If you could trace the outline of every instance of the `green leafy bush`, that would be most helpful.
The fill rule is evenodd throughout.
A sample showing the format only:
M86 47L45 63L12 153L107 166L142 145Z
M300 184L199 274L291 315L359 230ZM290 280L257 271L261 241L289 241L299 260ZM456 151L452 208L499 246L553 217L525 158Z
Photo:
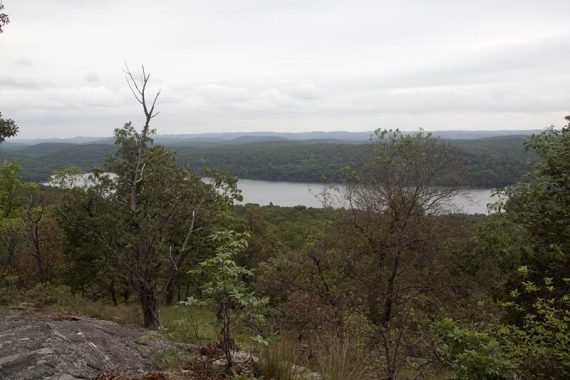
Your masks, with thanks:
M55 305L66 306L71 306L75 305L79 298L79 297L73 294L70 287L62 285L57 286L37 284L34 287L28 290L23 293L23 301L34 304L35 306L42 307Z
M436 347L436 358L438 362L453 369L458 379L505 379L510 378L510 374L515 365L510 359L508 353L498 340L489 333L475 331L471 329L461 327L452 319L446 318L433 325L433 331L440 340Z
M236 264L236 258L247 250L249 235L228 230L224 230L213 234L211 238L217 247L215 256L202 262L198 268L190 273L204 275L208 280L202 287L204 299L200 300L190 298L183 304L190 305L210 305L215 308L218 325L220 330L218 344L225 355L229 369L232 365L232 351L237 349L233 335L236 324L245 320L258 322L263 320L263 316L257 311L268 303L268 298L259 298L249 289L245 278L254 275L252 271Z
M570 296L566 290L566 294L558 297L555 294L560 294L560 290L554 287L554 279L545 277L543 284L537 284L528 280L522 281L521 290L516 289L511 292L512 301L506 302L504 306L515 310L523 316L521 325L505 325L501 330L501 335L504 340L512 358L519 364L519 373L525 378L535 378L566 379L570 378ZM533 307L526 307L524 303L518 303L517 298L534 298ZM524 277L529 276L527 267L521 267L518 272ZM570 279L564 278L563 283L570 284Z

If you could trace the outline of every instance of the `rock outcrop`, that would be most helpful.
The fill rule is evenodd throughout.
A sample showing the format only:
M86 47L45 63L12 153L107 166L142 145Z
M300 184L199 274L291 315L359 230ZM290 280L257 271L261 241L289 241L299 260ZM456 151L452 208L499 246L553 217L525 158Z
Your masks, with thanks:
M150 335L148 330L124 327L114 322L82 317L55 317L41 314L24 316L19 312L12 310L6 310L0 320L0 378L5 380L46 379L68 380L79 379L91 379L105 369L118 369L138 372L148 370L147 359L154 352L172 349L172 344Z

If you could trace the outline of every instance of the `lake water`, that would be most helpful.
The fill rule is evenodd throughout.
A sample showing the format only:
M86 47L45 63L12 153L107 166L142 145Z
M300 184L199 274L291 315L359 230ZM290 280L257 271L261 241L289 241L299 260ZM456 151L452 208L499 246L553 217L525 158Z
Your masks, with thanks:
M242 204L251 203L255 203L261 205L272 205L290 207L299 205L316 208L323 207L322 197L319 195L323 190L323 185L319 183L302 183L269 181L240 179L237 186L242 190L243 200ZM450 200L449 205L454 211L469 214L487 214L487 204L497 201L492 196L493 189L473 189L467 191L462 195L455 196ZM329 204L338 207L344 206L340 196L333 191ZM88 186L89 173L78 178L74 185L77 186ZM208 177L203 180L208 181ZM51 183L44 183L48 185Z
M267 205L271 203L280 206L293 206L302 205L308 207L322 207L322 202L318 194L323 190L322 184L316 183L303 183L281 182L239 179L238 186L242 191L244 199L243 203L256 203L262 205ZM487 189L476 189L474 190L468 190L465 194L456 196L450 200L451 206L459 212L470 214L487 214L487 204L495 202L496 198L492 197L493 190ZM331 203L336 206L342 205L340 200L334 198Z

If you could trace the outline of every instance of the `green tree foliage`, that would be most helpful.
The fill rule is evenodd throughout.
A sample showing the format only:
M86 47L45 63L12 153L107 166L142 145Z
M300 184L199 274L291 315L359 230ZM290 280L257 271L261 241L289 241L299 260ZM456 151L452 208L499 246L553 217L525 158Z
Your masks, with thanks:
M438 181L452 173L457 173L456 167L460 165L452 147L421 131L412 135L405 135L396 130L378 130L374 158L362 171L353 173L346 187L345 198L350 206L352 217L352 229L361 239L359 250L369 269L361 275L367 279L366 294L368 319L378 328L378 341L386 360L387 378L397 378L405 357L405 347L410 336L406 331L416 322L414 318L414 307L424 295L437 290L438 279L446 274L445 269L431 263L438 263L442 243L446 234L438 229L433 217L446 208L446 204L459 190L451 185L446 187L437 186ZM448 184L459 183L454 177L448 177Z
M536 272L539 279L546 276L561 278L569 277L570 258L570 124L558 130L552 127L541 134L531 138L527 144L528 148L536 151L539 158L539 163L529 175L529 183L520 183L506 189L505 194L508 198L502 208L512 222L525 228L533 249L524 260Z
M15 122L14 120L10 119L9 118L5 119L2 117L2 113L0 111L0 143L4 142L6 139L12 137L16 135L18 131L18 127ZM0 31L1 29L1 20L0 22Z
M241 197L234 186L236 181L217 173L213 183L203 183L200 178L177 166L173 153L160 146L149 147L138 157L139 146L136 141L139 137L129 123L124 129L117 131L118 141L122 146L116 157L109 160L106 168L93 176L94 186L87 188L76 188L70 192L62 213L67 221L67 232L74 252L82 252L76 261L78 267L87 260L98 264L93 267L108 275L106 282L109 287L114 283L129 284L139 295L145 316L145 325L156 328L159 297L172 297L191 252L195 251L201 236L210 229L210 224L227 222L227 209L233 200ZM142 177L135 178L136 162L139 158L144 172ZM101 247L94 250L85 248ZM83 270L85 276L91 275ZM139 180L137 187L133 186Z
M540 285L528 280L529 275L528 268L520 267L517 271L519 275L519 286L510 292L509 300L501 305L505 308L515 310L523 315L522 323L518 325L509 323L501 324L494 323L464 327L460 326L459 322L446 318L434 324L431 329L437 340L435 347L435 359L439 364L450 367L458 378L467 379L509 379L513 378L536 379L566 379L570 374L570 337L568 333L570 325L570 296L568 290L570 279L562 279L566 286L561 297L555 296L556 290L553 285L553 279L545 278ZM526 306L528 297L532 299L531 306ZM524 303L518 302L524 299Z
M539 161L535 168L529 173L525 182L520 182L499 192L502 199L494 207L498 212L491 217L476 237L475 252L474 258L481 261L478 266L492 275L495 279L496 295L503 298L507 296L510 290L518 284L517 267L526 265L529 270L529 280L539 284L545 277L556 279L555 289L563 290L565 285L559 282L570 276L570 124L559 129L552 127L529 139L527 147L537 152ZM521 322L522 315L513 311L511 317ZM529 297L527 306L531 306L533 301ZM482 264L483 260L488 264L486 270Z
M15 268L24 233L24 225L19 214L26 202L28 190L33 190L19 179L20 168L17 162L5 161L0 168L0 239L1 269L0 280L4 281L9 272Z
M177 162L183 166L188 165L200 175L205 175L204 167L217 168L244 179L273 180L299 182L320 182L322 176L333 182L341 182L345 179L343 175L343 168L348 166L354 170L360 170L373 156L372 143L348 143L321 141L266 141L253 143L181 141L168 147L177 152ZM504 136L491 138L471 140L452 140L446 141L455 148L458 159L464 162L464 167L460 175L462 186L481 188L501 187L515 183L531 169L537 157L533 151L525 151L523 144L524 138L520 136ZM54 143L43 143L31 146L0 150L0 158L18 159L24 168L23 175L26 180L46 181L53 172L71 165L76 165L88 172L101 165L105 156L115 153L116 147L104 140L99 142L84 144ZM448 177L442 177L438 185L448 185Z
M465 272L476 277L483 290L499 301L503 310L486 309L495 315L489 322L495 324L493 338L500 343L502 351L507 353L513 365L513 372L524 378L567 378L569 365L568 340L569 305L570 231L570 124L559 129L552 127L528 139L527 148L537 151L538 163L525 180L498 192L502 199L493 206L497 212L486 220L471 241L473 249L452 259ZM473 353L488 359L493 362L484 350Z
M540 284L529 280L530 274L527 267L520 267L518 272L520 279L520 285L510 293L510 300L502 305L509 309L515 309L518 314L522 315L522 321L521 325L508 324L502 327L501 334L505 341L510 355L518 364L518 370L524 378L570 378L570 278L564 278L557 282L561 284L561 288L555 288L553 278L544 278ZM527 300L531 299L530 306Z
M454 373L453 378L462 379L509 379L515 366L515 362L511 359L509 354L497 337L496 333L480 332L473 329L460 327L456 322L448 317L432 325L432 331L439 340L436 345L435 356L438 363L452 369Z
M145 328L156 328L160 325L159 306L161 299L171 303L192 251L199 245L200 238L214 223L230 223L227 210L241 196L236 188L236 180L219 172L212 172L212 183L205 183L197 176L178 166L173 152L160 145L154 145L151 136L155 133L150 127L150 120L155 116L154 103L147 105L145 95L149 77L143 69L140 83L127 71L127 77L134 94L143 107L145 118L144 125L139 132L130 122L115 131L116 142L118 149L115 155L108 158L103 169L97 170L91 177L89 186L76 188L69 192L70 198L65 202L61 211L66 227L70 251L83 251L87 248L100 247L78 257L97 263L98 272L107 272L106 280L115 302L114 285L119 282L124 287L130 286L137 293L143 314ZM66 181L66 175L55 177L60 181ZM72 176L78 173L68 172Z
M0 168L0 210L2 219L17 216L19 209L25 205L27 198L29 192L35 190L35 185L25 184L20 178L21 167L16 161L5 161Z
M117 293L119 289L127 301L130 287L129 280L118 274L116 269L111 264L109 249L102 244L101 240L106 232L105 226L107 218L112 218L113 214L112 204L102 197L97 188L86 186L91 181L84 172L76 167L71 167L54 174L51 183L65 190L62 198L58 205L58 212L59 222L65 233L65 240L64 251L66 258L64 266L64 282L74 290L89 298L94 299L105 297L109 292L113 301L117 303Z
M350 206L353 227L365 244L373 274L370 280L371 287L369 297L369 316L371 321L379 325L386 325L392 317L393 298L397 283L400 278L400 272L406 261L432 254L435 231L430 231L432 225L429 216L438 213L446 206L445 202L458 193L454 187L435 187L438 179L447 174L446 170L454 163L454 157L450 148L422 132L415 135L404 135L398 131L385 131L377 131L378 139L375 148L375 157L364 170L351 173L344 196Z
M24 183L20 178L20 168L17 162L5 162L0 169L0 255L1 259L0 270L0 280L13 279L12 283L20 287L30 287L39 282L43 284L54 281L57 273L55 267L60 257L61 233L52 212L51 208L46 205L37 185Z
M233 334L237 323L245 318L258 320L263 317L259 312L259 308L267 304L269 299L257 297L254 292L249 289L245 278L253 276L253 271L235 263L239 255L243 255L247 250L249 235L244 233L239 233L229 230L222 230L215 233L210 237L216 246L215 255L199 264L199 268L189 273L203 275L207 280L201 287L203 294L203 301L198 301L191 297L183 303L187 305L200 304L212 305L215 309L217 321L220 329L218 344L228 362L228 369L232 367L232 351L237 349Z
M453 282L445 264L447 246L463 234L462 219L439 216L446 200L456 192L455 188L433 186L455 162L454 149L423 133L407 136L395 131L379 131L375 147L375 157L361 170L350 173L345 192L340 192L351 206L349 210L265 207L265 212L283 246L284 254L278 254L259 264L259 275L256 286L259 291L270 295L283 321L283 325L298 333L300 341L309 341L310 337L328 333L341 339L368 345L381 354L385 377L397 378L411 352L420 357L428 354L423 338L422 325L438 314L438 309L454 298Z

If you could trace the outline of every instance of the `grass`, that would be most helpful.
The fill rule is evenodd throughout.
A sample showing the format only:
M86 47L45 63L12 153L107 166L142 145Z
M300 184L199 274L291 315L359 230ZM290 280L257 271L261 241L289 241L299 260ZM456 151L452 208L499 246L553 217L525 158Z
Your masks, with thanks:
M326 340L318 339L315 345L320 348L317 353L315 367L316 371L323 375L326 379L333 380L356 379L363 379L371 373L370 364L370 356L368 350L360 349L348 338L341 339L337 338L330 338Z
M72 314L113 321L128 326L143 327L143 320L140 306L137 302L123 303L115 306L107 300L92 301L75 294L66 286L48 286L38 286L24 291L13 289L0 289L0 304L15 306L23 302L34 305L47 313L59 315L63 314L67 315ZM215 313L209 308L197 306L184 306L175 304L160 306L160 316L162 325L159 331L164 337L177 342L203 345L216 340L218 333L215 323ZM252 343L247 333L237 328L235 338L240 347L248 348L252 347Z
M302 360L302 356L299 351L297 342L287 337L281 337L279 340L261 350L260 354L261 372L266 376L272 379L283 380L291 380L294 378L295 374L293 370L293 364L301 365Z
M188 354L183 352L178 349L170 349L172 350L159 351L153 352L146 360L147 363L151 368L160 370L177 369L182 369L183 365L188 362Z
M375 378L369 374L379 373L378 356L370 353L367 349L349 339L315 337L309 340L308 348L300 345L298 340L285 334L267 347L253 342L245 330L236 329L235 338L240 348L258 356L260 360L260 369L265 379L286 380L303 379L301 371L314 371L320 373L323 379L334 380ZM142 327L142 315L138 303L134 302L115 306L107 301L91 301L74 294L67 287L51 287L47 286L22 292L8 293L4 289L0 299L6 300L3 304L16 305L22 302L33 303L45 312L57 315L82 315L99 319L114 321L124 325ZM172 341L203 346L217 340L218 332L215 323L215 313L207 307L171 305L161 307L160 313L162 325L159 331L148 335L150 339L157 334ZM178 349L153 354L148 358L150 366L159 369L181 368L183 362L188 360ZM437 372L432 368L425 371L422 378L429 379L450 378L449 373ZM417 374L411 367L400 372L400 378L410 378Z
M172 305L174 306L165 306L161 308L160 313L162 324L162 330L169 339L179 342L197 344L201 345L213 341L217 338L217 330L213 323L215 316L212 311L204 307L186 306Z
M355 378L355 370L351 364L358 363L348 356L350 352L347 346L332 346L325 349L322 342L314 342L311 346L320 347L315 360L309 360L306 352L301 351L297 340L284 336L267 347L255 344L245 330L236 329L235 339L241 349L259 355L262 374L267 378L272 379L292 380L300 378L293 365L297 368L314 368L330 380ZM142 327L142 314L138 303L120 304L116 306L105 300L91 301L73 293L66 287L48 286L5 295L12 305L27 302L35 305L47 313L58 315L82 315L99 319L114 321L124 325ZM209 307L172 305L161 307L160 314L162 325L157 333L150 333L148 338L156 334L175 342L195 344L202 346L217 340L218 332L215 322L215 314ZM178 349L153 354L148 359L151 366L159 369L180 368L184 359Z

